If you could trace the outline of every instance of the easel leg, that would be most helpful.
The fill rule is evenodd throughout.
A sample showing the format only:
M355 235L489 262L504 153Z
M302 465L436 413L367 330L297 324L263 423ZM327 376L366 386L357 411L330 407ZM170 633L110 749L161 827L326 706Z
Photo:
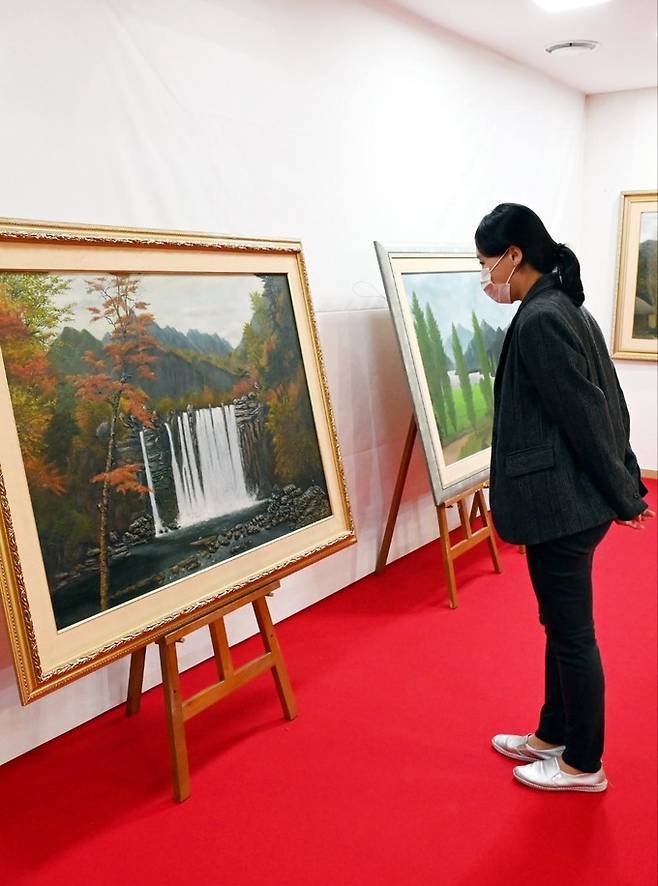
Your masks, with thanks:
M464 533L464 538L470 538L472 535L472 524L470 516L467 514L465 498L458 501L458 507L461 525Z
M478 500L480 510L484 524L489 528L489 536L487 540L494 567L496 573L501 573L502 569L490 514L487 507L483 489L481 488L476 491L476 496Z
M447 510L444 504L440 504L437 508L437 512L440 534L440 543L445 574L450 608L456 608L458 604L456 586L456 581L450 539L447 517Z
M375 573L379 575L384 571L387 561L404 486L410 463L417 431L416 417L412 415L406 437L401 461L384 534L375 569Z
M475 519L478 514L479 500L477 494L474 493L471 508L469 518L469 524L472 530Z
M253 601L253 607L266 651L272 654L275 664L272 670L274 680L285 717L290 721L297 716L297 706L283 657L271 618L265 597L260 597Z
M209 628L217 667L219 680L223 681L229 678L233 673L233 665L225 625L223 617L209 624Z
M144 646L134 651L131 655L126 710L126 716L132 716L138 713L140 709L143 683L143 676L145 663L146 647Z
M168 643L165 638L158 641L162 672L170 754L174 787L174 797L180 803L190 796L190 777L183 714L180 681L175 643Z

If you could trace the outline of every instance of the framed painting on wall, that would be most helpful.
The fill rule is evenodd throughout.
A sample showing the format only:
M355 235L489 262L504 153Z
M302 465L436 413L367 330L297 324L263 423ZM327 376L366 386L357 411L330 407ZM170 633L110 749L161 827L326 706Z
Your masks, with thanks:
M356 541L300 245L297 241L242 240L205 235L0 221L0 587L23 704L155 639L231 595L237 597L264 582L276 580Z
M652 191L622 192L618 256L618 274L614 316L613 345L612 357L625 359L658 360L658 318L657 311L658 289L658 192Z
M392 246L376 243L376 250L410 388L416 419L424 450L436 505L488 478L493 418L493 383L506 331L517 307L497 304L484 294L479 283L480 266L474 252L448 251L439 247Z

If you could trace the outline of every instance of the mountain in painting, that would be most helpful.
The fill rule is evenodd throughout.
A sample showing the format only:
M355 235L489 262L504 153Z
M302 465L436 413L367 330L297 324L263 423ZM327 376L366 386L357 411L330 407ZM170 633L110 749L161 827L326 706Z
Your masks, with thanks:
M228 342L218 336L193 332L186 334L171 327L161 328L153 324L150 331L161 345L158 355L158 370L154 378L141 380L140 385L150 399L156 403L164 398L171 400L182 400L205 389L221 394L230 391L239 380L241 376L215 364L217 357L226 355L225 347L231 348ZM98 359L104 359L104 344L86 330L78 330L66 325L52 345L49 354L49 362L61 382L66 384L68 377L89 374L90 368L84 357L89 351ZM203 351L201 346L206 344L207 350Z
M216 334L204 333L192 328L186 334L171 326L161 327L156 323L152 323L149 328L150 334L164 346L183 351L188 351L206 356L215 356L219 357L226 356L231 353L233 349L230 343L225 339Z

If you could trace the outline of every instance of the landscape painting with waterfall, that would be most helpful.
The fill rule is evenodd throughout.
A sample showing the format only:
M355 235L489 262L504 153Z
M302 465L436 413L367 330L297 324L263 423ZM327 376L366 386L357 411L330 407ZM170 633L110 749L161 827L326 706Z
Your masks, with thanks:
M288 282L286 274L157 274L4 272L0 274L0 344L57 628L61 630L332 515Z

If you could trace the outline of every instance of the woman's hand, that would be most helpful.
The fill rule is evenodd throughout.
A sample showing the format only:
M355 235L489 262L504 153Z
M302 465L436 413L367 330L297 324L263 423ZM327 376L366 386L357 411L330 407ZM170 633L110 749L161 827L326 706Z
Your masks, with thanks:
M620 525L627 526L630 528L638 530L643 530L648 519L656 516L656 514L651 508L646 508L643 512L631 520L626 521L617 519L614 522Z

